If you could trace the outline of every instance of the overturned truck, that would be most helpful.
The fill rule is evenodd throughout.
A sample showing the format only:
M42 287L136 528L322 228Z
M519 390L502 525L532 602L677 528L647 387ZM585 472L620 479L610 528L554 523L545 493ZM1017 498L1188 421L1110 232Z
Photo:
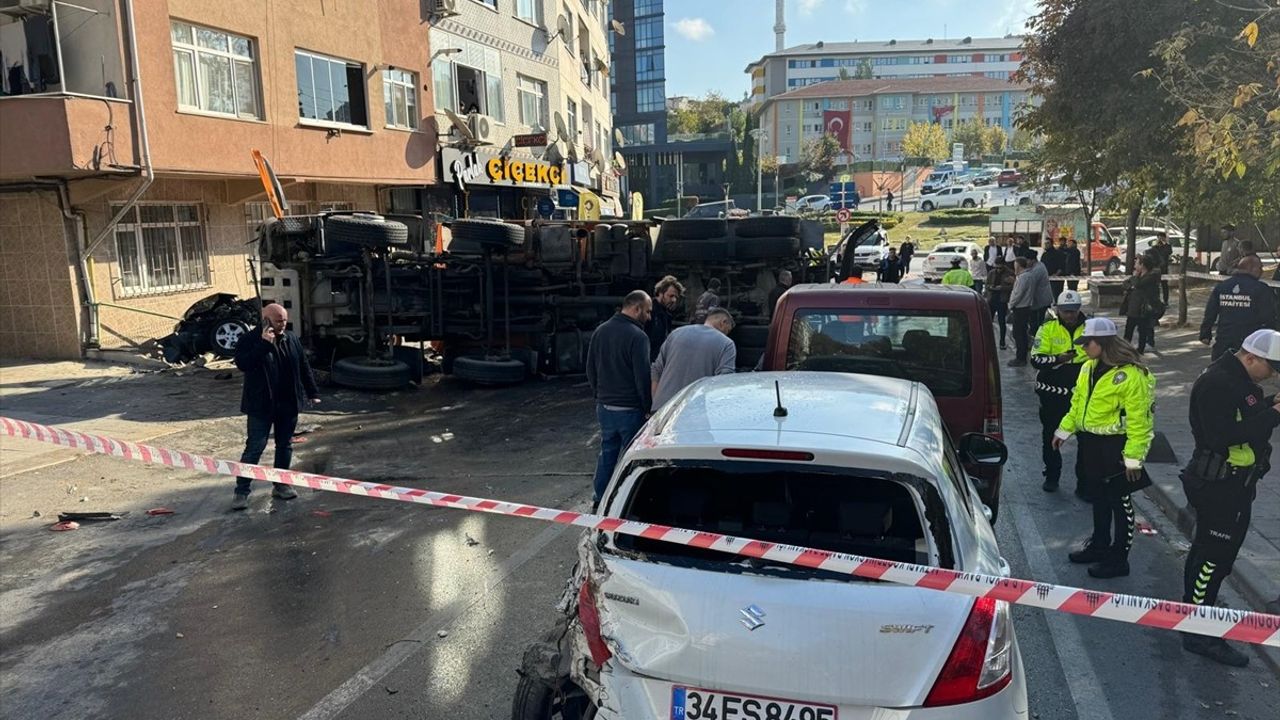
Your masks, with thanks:
M494 220L459 219L446 223L452 240L438 242L433 227L420 216L359 213L328 213L309 216L290 216L267 222L258 237L261 298L289 307L295 330L338 384L365 389L391 389L422 379L426 346L439 355L442 372L483 384L510 384L537 374L582 373L592 331L618 309L626 292L651 288L660 277L673 274L689 288L685 299L690 307L712 276L721 279L721 304L738 315L739 365L752 366L764 347L769 313L766 301L779 269L789 269L797 282L825 280L828 271L821 259L822 229L817 223L785 217L693 220L518 224Z

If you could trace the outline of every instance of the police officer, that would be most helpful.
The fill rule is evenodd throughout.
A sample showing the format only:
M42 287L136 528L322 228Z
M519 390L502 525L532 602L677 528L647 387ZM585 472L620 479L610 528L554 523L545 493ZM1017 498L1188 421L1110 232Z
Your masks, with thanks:
M1070 408L1072 395L1081 366L1088 358L1083 348L1075 343L1083 333L1086 316L1081 312L1082 300L1078 292L1066 289L1057 296L1054 316L1038 329L1030 359L1033 367L1037 368L1036 391L1040 399L1040 420L1042 424L1042 455L1044 463L1044 482L1041 488L1048 493L1058 490L1062 463L1060 451L1053 446L1053 435ZM1077 494L1079 494L1079 456L1077 462Z
M1053 447L1058 450L1071 435L1078 435L1078 481L1083 495L1093 506L1093 533L1086 546L1068 554L1072 563L1089 564L1088 574L1097 578L1111 578L1129 575L1128 555L1134 537L1135 515L1130 494L1152 484L1142 467L1153 437L1154 375L1142 364L1134 348L1119 337L1115 323L1110 318L1090 318L1077 341L1089 355L1079 372L1070 407L1054 436Z
M1270 435L1280 423L1280 400L1274 395L1265 398L1258 383L1280 373L1280 332L1263 328L1246 337L1239 352L1219 358L1195 381L1190 398L1190 422L1195 441L1193 456L1181 475L1186 496L1196 512L1196 530L1184 572L1184 602L1213 606L1221 583L1229 575L1250 523L1251 507L1259 480L1270 468ZM1231 666L1244 667L1249 659L1219 638L1184 633L1183 649Z
M1214 287L1207 303L1200 331L1200 341L1208 346L1212 342L1211 360L1216 361L1229 352L1239 349L1243 339L1255 330L1266 328L1277 329L1276 305L1271 289L1260 280L1262 273L1262 263L1256 255L1244 257L1237 263L1234 274ZM1213 328L1217 323L1217 337L1214 341Z

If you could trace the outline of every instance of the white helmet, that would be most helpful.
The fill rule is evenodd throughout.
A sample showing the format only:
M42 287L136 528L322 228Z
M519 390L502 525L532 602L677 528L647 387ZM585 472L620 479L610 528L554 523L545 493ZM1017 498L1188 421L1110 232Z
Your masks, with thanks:
M1082 299L1079 293L1073 290L1064 290L1057 298L1055 306L1060 309L1069 310L1079 310L1082 306Z

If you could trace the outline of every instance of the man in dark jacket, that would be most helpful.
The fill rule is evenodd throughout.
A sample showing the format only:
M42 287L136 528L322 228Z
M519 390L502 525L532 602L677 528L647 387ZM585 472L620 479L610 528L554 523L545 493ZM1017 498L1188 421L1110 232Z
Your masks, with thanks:
M650 342L650 360L654 360L667 336L671 333L674 322L673 313L683 296L685 289L675 276L666 275L655 285L652 313L644 328Z
M652 403L649 339L642 328L651 315L652 302L648 294L640 289L626 295L621 311L597 328L590 342L587 361L587 379L597 403L597 417L600 425L601 447L593 483L593 505L598 504L615 468L619 455L643 425L651 411Z
M903 275L903 268L899 257L895 248L890 248L888 255L880 261L878 269L878 278L881 283L898 283L901 279Z
M908 235L900 246L899 251L899 256L902 267L903 275L910 273L910 269L911 261L916 251L912 238Z
M1062 293L1065 282L1054 278L1065 274L1066 258L1062 250L1056 246L1052 239L1048 239L1040 255L1040 260L1050 278L1051 293L1056 298Z
M1214 287L1208 300L1200 332L1200 341L1208 346L1212 342L1211 360L1215 361L1231 350L1239 349L1242 340L1255 330L1266 328L1277 329L1276 303L1271 289L1261 281L1262 267L1260 260L1254 255L1243 259L1238 263L1234 274ZM1215 341L1213 334L1215 322L1217 326L1217 336Z
M1078 277L1082 276L1082 259L1080 251L1074 239L1060 241L1060 247L1064 255L1064 275L1071 277ZM1078 290L1079 285L1079 281L1075 280L1071 280L1066 283L1066 289Z
M235 350L235 364L245 374L240 411L247 416L247 440L240 462L257 464L266 447L269 435L274 432L275 449L274 468L289 469L292 456L292 439L300 412L308 402L315 405L320 402L319 391L304 350L298 338L287 330L288 314L283 306L273 303L263 306L261 326L242 336ZM247 509L252 478L237 477L232 510ZM277 483L273 489L272 496L285 501L298 496L291 486Z
M1184 571L1184 602L1211 607L1215 604L1221 583L1229 575L1249 527L1258 483L1270 468L1271 434L1280 424L1280 398L1264 395L1259 383L1280 373L1280 332L1264 328L1244 337L1241 349L1233 355L1223 355L1199 376L1191 390L1189 419L1195 442L1194 454L1180 475L1189 504L1195 509L1196 528ZM1244 667L1249 658L1227 644L1223 639L1183 634L1183 649L1231 666Z

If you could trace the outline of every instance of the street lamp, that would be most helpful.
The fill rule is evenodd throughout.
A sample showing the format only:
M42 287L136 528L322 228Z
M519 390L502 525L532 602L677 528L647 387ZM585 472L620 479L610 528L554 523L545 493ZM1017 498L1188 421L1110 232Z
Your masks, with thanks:
M767 132L762 128L757 128L750 131L750 133L757 141L757 213L762 215L762 152L764 140L768 137Z

